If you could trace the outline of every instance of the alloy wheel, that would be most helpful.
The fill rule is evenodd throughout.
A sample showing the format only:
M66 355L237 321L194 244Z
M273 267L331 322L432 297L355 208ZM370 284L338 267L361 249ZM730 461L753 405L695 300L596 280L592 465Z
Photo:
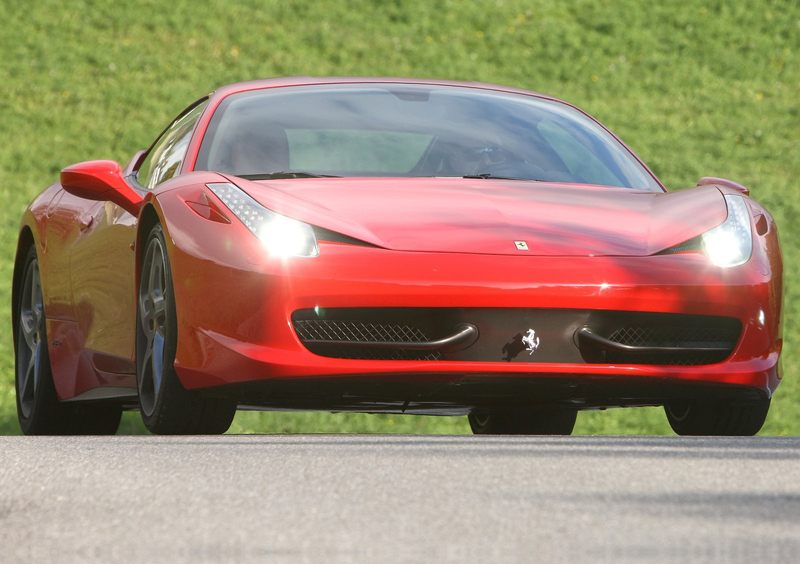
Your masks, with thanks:
M164 352L166 340L167 306L167 287L165 250L161 240L155 236L149 242L143 263L142 277L139 292L139 319L145 342L145 346L140 360L141 366L138 383L141 409L148 416L152 414L163 385L164 369Z
M26 418L30 417L41 381L43 348L47 345L43 341L45 318L38 262L35 258L29 262L24 275L23 290L20 302L19 324L17 348L18 356L16 382L20 408L22 415Z

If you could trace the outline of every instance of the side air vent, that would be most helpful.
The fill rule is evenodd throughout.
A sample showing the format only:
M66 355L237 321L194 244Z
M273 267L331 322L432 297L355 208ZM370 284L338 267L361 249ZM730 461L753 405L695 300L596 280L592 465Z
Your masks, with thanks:
M700 251L702 248L702 237L698 236L659 252L658 255L679 253L684 252L689 252Z
M337 243L363 246L368 247L379 248L377 246L367 242L317 226L313 226L314 233L317 239L323 241Z

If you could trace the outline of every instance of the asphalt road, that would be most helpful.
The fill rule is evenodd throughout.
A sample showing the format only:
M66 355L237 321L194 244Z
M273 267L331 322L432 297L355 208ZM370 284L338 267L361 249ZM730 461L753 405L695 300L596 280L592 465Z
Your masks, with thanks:
M494 562L800 562L800 438L698 439L632 437L494 438L481 437L296 435L288 436L24 438L0 437L0 562L408 562L431 561Z

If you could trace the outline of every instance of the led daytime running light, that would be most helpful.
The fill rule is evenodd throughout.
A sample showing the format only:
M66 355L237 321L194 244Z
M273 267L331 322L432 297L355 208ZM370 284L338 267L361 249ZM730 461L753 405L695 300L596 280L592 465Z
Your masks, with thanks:
M722 224L702 235L702 246L705 253L716 266L729 267L741 265L748 261L752 253L753 241L750 217L743 197L735 195L724 195L728 211L728 216Z
M262 241L269 252L282 257L294 256L299 257L313 257L318 255L319 251L315 235L311 226L297 220L280 215L264 207L238 187L230 183L211 183L206 185L241 222L257 237Z

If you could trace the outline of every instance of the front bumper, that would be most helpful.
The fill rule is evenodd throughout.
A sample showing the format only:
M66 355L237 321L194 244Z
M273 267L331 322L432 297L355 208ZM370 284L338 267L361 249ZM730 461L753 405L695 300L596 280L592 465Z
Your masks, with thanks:
M275 260L266 257L249 233L233 240L222 232L202 245L187 245L180 233L173 233L170 254L173 267L179 323L179 341L175 368L185 387L192 389L294 380L318 382L370 382L434 384L481 381L560 380L592 387L595 406L601 406L603 381L623 387L651 383L661 389L705 384L750 388L770 396L780 382L779 357L782 346L780 264L773 264L757 252L747 264L729 269L714 267L703 254L695 253L641 257L527 257L404 252L321 242L318 258ZM303 345L292 326L292 313L305 308L528 308L649 312L736 317L741 323L741 336L731 355L723 362L698 366L591 364L572 362L510 362L340 359L315 355ZM623 404L624 397L609 393L609 405ZM636 392L636 405L646 405L647 392ZM216 260L192 252L195 248L209 249ZM653 403L663 401L664 391L652 392ZM562 347L576 346L566 339Z

